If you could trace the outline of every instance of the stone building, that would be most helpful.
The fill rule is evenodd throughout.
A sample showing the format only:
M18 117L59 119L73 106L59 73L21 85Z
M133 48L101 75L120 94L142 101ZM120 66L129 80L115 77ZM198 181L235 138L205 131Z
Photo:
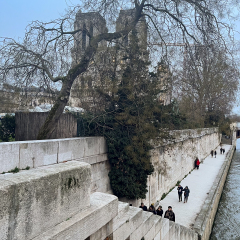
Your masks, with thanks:
M125 57L127 51L129 47L131 36L134 32L137 35L140 52L139 58L145 61L149 61L149 54L147 46L147 26L146 19L143 17L137 24L135 29L131 31L128 35L111 43L104 41L99 42L98 50L91 62L87 71L76 79L72 88L68 105L75 107L81 107L87 110L95 111L102 110L106 107L107 101L100 92L111 96L112 89L119 84L123 72L128 63ZM75 35L74 47L72 51L73 64L77 64L89 43L90 37L95 36L99 34L108 32L106 21L99 13L93 12L86 13L78 12L76 16L74 27L75 30L80 29L81 31ZM121 10L116 21L116 31L121 31L131 22L134 16L134 12L133 8L128 10ZM163 101L166 103L170 101ZM146 69L146 74L148 70ZM160 78L163 77L159 75Z

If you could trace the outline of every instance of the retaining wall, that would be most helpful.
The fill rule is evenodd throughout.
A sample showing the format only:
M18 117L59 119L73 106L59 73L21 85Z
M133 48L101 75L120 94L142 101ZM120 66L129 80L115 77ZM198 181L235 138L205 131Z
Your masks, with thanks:
M214 220L218 207L222 192L226 179L231 162L235 149L235 145L233 145L227 154L226 158L215 180L209 193L197 218L194 224L194 230L198 233L199 237L198 239L201 240L208 240L210 236L211 233Z
M134 206L139 206L141 201L143 201L147 207L152 203L155 203L161 199L162 195L168 193L171 188L175 187L177 182L182 180L194 167L194 162L197 156L201 161L209 155L211 150L215 149L220 143L221 136L218 132L218 128L204 128L202 129L193 129L189 130L173 131L172 134L175 139L174 139L163 146L157 146L152 150L151 155L152 155L151 159L154 166L154 171L152 175L148 177L148 192L146 196L146 199L130 201L126 199L121 199L122 201L126 201L130 203Z
M107 149L105 139L102 137L88 137L84 138L68 138L64 139L42 140L26 141L12 142L0 143L0 173L10 171L16 167L23 169L28 166L31 168L35 168L48 165L56 164L68 161L76 160L81 162L85 162L91 164L92 170L91 192L101 191L99 192L111 193L110 182L108 176L110 169L110 165L107 159Z

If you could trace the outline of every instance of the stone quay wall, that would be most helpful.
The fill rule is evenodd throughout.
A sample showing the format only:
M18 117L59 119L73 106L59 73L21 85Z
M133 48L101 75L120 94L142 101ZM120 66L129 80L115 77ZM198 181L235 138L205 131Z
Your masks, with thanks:
M199 237L198 239L201 240L208 240L210 236L211 233L214 220L216 214L223 189L229 169L233 156L235 149L236 145L233 145L229 151L221 168L215 180L209 193L197 218L194 224L194 230L198 233Z
M152 175L148 177L148 192L146 196L146 199L130 201L126 199L120 199L123 201L127 201L134 206L139 206L142 200L146 206L150 206L151 203L155 203L161 199L162 195L168 193L174 186L175 188L177 182L182 180L187 174L194 169L194 162L197 156L201 162L203 160L211 153L209 152L214 149L220 144L221 137L218 131L218 128L204 128L202 129L196 129L175 131L174 130L172 134L174 138L171 143L166 144L163 146L157 146L153 149L151 154L152 156L151 160L154 166L154 171Z

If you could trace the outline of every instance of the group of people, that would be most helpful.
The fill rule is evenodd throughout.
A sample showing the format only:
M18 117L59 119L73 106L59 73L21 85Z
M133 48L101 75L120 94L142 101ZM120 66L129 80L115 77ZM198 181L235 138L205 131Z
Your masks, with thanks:
M217 154L216 149L215 151L211 150L211 155L213 158L213 155L215 155L215 159Z
M151 212L156 215L162 216L163 215L163 211L162 206L159 206L156 211L154 205L155 204L151 204L148 210L147 207L143 204L145 203L141 203L140 209L141 208L144 210L142 211L147 211ZM168 210L165 212L164 217L165 218L166 218L170 220L175 222L175 215L173 211L172 212L172 207L170 206L168 206Z
M184 203L187 203L190 191L190 190L187 185L183 190L183 187L179 184L177 189L178 193L179 202L182 201L182 194L184 191Z
M225 153L225 149L221 147L220 150L220 154L224 154Z

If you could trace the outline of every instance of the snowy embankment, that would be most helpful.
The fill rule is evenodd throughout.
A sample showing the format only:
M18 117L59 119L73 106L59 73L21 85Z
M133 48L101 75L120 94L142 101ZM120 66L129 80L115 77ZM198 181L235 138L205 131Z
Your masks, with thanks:
M183 202L179 202L178 198L177 187L176 187L159 203L162 205L164 212L166 211L168 206L172 206L176 219L176 223L180 224L186 227L192 227L198 214L199 214L202 206L205 200L224 161L227 153L232 145L224 145L221 147L225 148L225 154L220 154L220 146L216 148L217 153L216 158L210 155L203 160L200 165L199 170L195 169L185 178L180 183L183 188L187 185L190 190L190 194L187 203L184 203L184 194L182 197Z

